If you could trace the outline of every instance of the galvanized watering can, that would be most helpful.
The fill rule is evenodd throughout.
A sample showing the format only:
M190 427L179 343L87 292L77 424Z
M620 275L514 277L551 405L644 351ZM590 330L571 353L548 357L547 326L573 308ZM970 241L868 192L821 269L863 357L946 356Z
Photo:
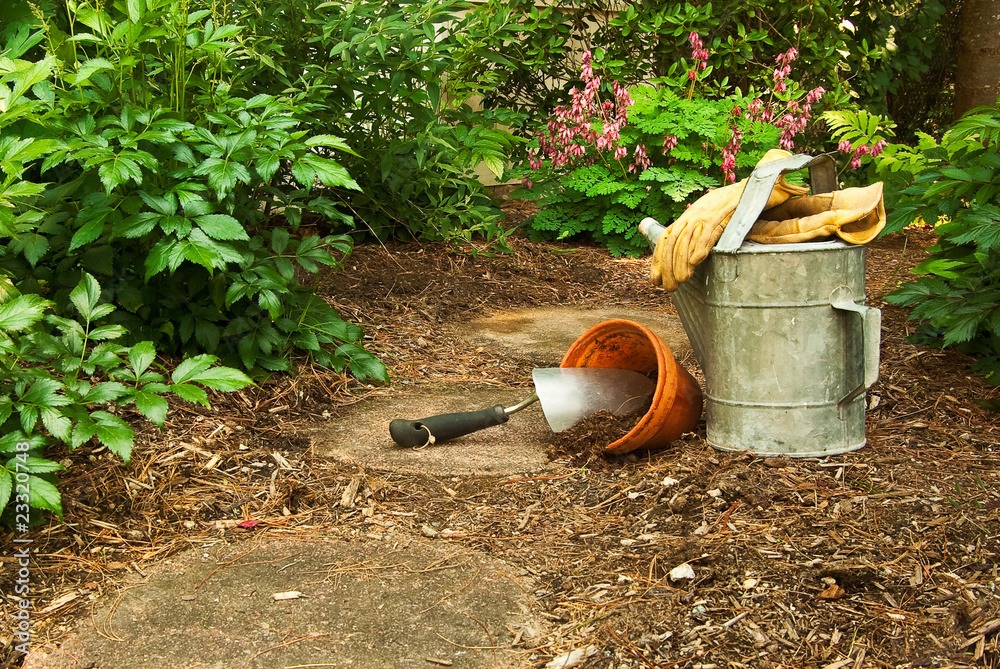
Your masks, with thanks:
M704 374L707 440L721 450L750 450L762 455L819 457L857 450L865 445L865 392L878 379L881 311L865 305L865 248L836 241L765 245L744 241L781 174L808 167L814 194L836 190L835 162L828 156L797 155L760 165L750 177L740 201L721 238L689 282L680 285L673 299ZM639 228L653 245L666 228L647 218Z

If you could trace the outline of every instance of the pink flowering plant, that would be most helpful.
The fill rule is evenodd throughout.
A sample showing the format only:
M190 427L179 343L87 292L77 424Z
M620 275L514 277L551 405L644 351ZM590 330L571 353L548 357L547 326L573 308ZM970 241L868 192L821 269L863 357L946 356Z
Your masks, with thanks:
M699 35L690 33L691 60L682 62L679 75L626 89L616 82L604 82L595 69L594 56L589 51L582 54L581 87L571 89L569 103L556 107L544 127L537 129L518 196L539 201L540 211L527 224L535 237L561 239L588 237L608 248L613 255L639 255L646 251L647 243L637 232L638 222L648 215L666 224L675 220L695 197L712 188L735 182L739 174L748 172L768 149L779 147L792 151L813 117L813 107L823 99L824 88L803 89L791 75L797 54L793 48L779 56L771 78L773 82L766 94L718 93L719 85L709 86L705 80L711 75L710 54Z
M893 138L895 124L887 118L864 110L831 110L823 113L821 117L830 130L832 139L837 142L837 152L848 159L848 165L851 170L858 170L867 165L873 164L889 146L889 140Z

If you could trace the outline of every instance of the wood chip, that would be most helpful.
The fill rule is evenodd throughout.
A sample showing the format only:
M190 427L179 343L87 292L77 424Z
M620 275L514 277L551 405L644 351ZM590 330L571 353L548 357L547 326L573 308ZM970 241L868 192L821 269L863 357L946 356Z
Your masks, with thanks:
M305 596L302 592L298 591L286 591L272 594L272 599L275 601L281 601L297 599L301 598Z

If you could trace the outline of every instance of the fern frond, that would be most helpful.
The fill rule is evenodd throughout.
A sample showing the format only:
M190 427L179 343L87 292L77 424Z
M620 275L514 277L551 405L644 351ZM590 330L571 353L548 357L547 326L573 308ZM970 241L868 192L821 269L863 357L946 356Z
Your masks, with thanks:
M606 180L611 176L609 171L603 165L597 164L587 166L575 169L568 178L564 179L563 183L566 187L571 188L585 194L598 183Z
M946 134L947 140L975 139L984 145L994 145L1000 142L1000 111L993 107L977 107L964 115Z
M628 184L623 182L611 180L604 180L594 184L584 193L589 196L609 195L620 191L627 188Z
M646 198L646 190L641 188L637 189L634 188L620 193L614 197L612 201L616 204L621 204L633 210Z
M880 140L893 137L895 125L889 118L870 113L866 110L831 110L823 113L821 117L830 129L832 137L838 141L849 141L854 145L866 144L870 145Z

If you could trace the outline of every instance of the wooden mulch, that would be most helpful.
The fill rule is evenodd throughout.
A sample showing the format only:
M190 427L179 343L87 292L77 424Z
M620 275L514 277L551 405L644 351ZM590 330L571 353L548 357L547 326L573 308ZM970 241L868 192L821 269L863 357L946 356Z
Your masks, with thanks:
M212 411L175 405L166 431L143 428L130 466L91 446L63 455L65 523L46 523L33 532L34 643L54 642L104 594L114 591L130 572L138 573L181 550L268 533L370 537L421 532L501 558L534 580L537 614L549 622L543 637L519 639L524 667L643 668L725 668L1000 667L1000 415L991 410L1000 394L971 373L967 356L906 343L912 328L904 313L879 299L905 277L932 239L927 231L916 230L874 243L869 258L869 301L884 310L881 378L870 394L867 447L852 454L799 460L717 452L705 444L703 427L665 451L615 458L585 457L555 448L556 468L540 476L443 478L367 470L313 457L307 428L382 390L311 368L251 391L216 397ZM548 304L664 306L666 298L646 281L647 260L614 260L598 249L514 241L515 254L471 255L434 244L358 247L343 271L324 277L317 286L349 319L366 324L367 342L393 369L394 382L432 380L524 383L524 360L502 350L464 350L452 335L453 323L513 308ZM10 633L0 625L0 661L14 662ZM11 558L5 555L0 590L11 593Z

